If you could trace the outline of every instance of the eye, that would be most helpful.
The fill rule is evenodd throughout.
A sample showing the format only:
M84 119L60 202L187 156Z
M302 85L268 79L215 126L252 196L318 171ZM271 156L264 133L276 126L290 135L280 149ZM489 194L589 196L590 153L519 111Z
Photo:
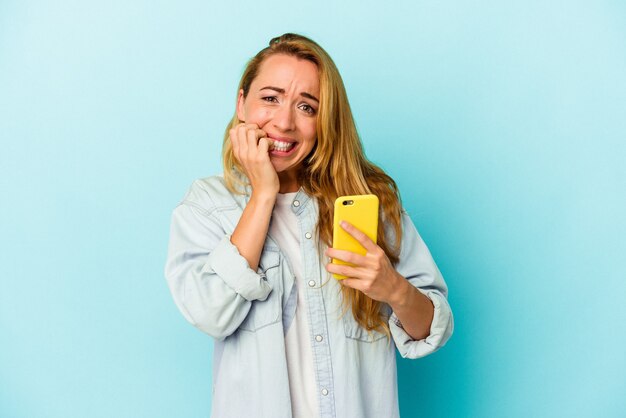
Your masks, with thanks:
M300 109L304 110L306 113L312 115L316 113L316 110L311 106L305 103L303 103L300 107Z
M276 96L265 96L267 97L262 97L262 100L273 103L277 102L277 100Z

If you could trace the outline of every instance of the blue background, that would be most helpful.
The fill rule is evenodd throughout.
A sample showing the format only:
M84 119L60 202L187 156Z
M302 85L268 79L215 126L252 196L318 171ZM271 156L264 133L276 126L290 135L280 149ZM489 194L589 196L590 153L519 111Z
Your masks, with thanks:
M122 1L94 2L66 1L0 1L1 274L0 303L0 417L208 417L210 406L212 340L185 322L172 301L163 274L171 212L194 179L219 173L222 133L234 110L237 83L245 63L274 36L291 30L310 36L327 49L341 70L368 156L398 180L405 205L432 252L448 284L457 328L447 347L421 360L398 359L401 417L623 417L626 410L626 214L626 5L620 1L501 1L311 2L206 2Z

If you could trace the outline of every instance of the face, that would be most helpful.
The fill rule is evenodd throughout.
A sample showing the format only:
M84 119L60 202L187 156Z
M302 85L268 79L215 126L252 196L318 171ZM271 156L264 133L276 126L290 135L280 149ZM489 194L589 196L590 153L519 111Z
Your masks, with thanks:
M244 122L257 124L274 142L274 147L270 152L270 159L281 180L295 177L303 161L313 148L316 142L316 123L319 106L319 76L317 67L313 62L282 54L269 56L260 66L259 73L251 84L247 97L243 98L243 90L240 90L237 107L238 118Z

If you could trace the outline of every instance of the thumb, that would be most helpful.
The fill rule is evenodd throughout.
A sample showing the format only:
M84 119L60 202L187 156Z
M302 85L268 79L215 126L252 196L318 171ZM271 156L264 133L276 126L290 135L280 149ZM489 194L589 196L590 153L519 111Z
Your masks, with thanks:
M261 151L267 152L270 150L273 145L274 141L269 138L265 137L261 137L259 140L259 147Z

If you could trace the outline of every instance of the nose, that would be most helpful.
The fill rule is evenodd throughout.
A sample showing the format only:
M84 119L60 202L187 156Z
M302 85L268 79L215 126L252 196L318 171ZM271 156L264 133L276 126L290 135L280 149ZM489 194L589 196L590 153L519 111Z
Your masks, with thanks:
M290 105L286 104L287 105L280 106L275 112L273 116L273 125L277 128L282 131L293 131L295 128L294 111Z

